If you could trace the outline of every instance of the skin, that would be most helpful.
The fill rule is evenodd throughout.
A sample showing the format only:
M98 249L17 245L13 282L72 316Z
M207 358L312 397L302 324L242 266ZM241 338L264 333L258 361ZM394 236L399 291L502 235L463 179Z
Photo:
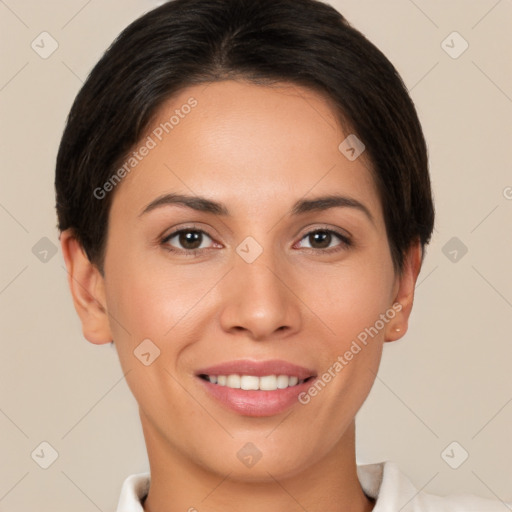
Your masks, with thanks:
M114 340L123 371L137 401L150 462L151 486L144 508L149 512L200 511L260 511L268 504L273 512L341 510L355 512L372 511L375 502L364 495L356 475L354 418L374 383L384 343L404 336L413 302L414 288L421 265L421 246L411 244L401 276L394 272L380 201L364 155L351 162L337 149L346 136L327 100L311 90L285 84L270 88L231 80L189 87L162 107L152 129L170 116L193 96L199 103L119 184L113 194L103 277L85 256L70 229L61 233L61 245L69 275L69 284L86 340L99 345ZM307 406L297 403L279 415L256 418L234 413L209 396L194 373L199 368L235 359L283 359L324 373L360 334L396 303L403 307ZM169 204L140 216L145 206L163 193L202 195L226 205L232 215L222 216ZM290 210L295 201L335 193L355 198L367 207L374 221L356 208L338 207L291 216ZM164 236L183 227L205 230L199 255L185 256L187 246L176 237L162 244ZM146 367L132 351L147 337L160 349L160 356ZM235 249L249 235L264 249L252 264L241 258ZM353 244L345 247L335 235L323 245L307 233L324 228L337 230L351 238ZM250 468L241 463L236 454L249 441L263 454L260 460ZM324 247L341 249L335 252L321 253ZM170 246L183 253L165 250Z

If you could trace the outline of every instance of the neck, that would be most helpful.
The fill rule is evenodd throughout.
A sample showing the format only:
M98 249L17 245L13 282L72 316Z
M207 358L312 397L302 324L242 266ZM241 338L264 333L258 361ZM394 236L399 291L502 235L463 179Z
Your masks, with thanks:
M364 494L357 476L355 456L355 426L353 421L338 442L327 455L314 463L288 476L266 472L266 476L254 481L241 480L230 473L220 474L196 463L185 453L162 437L142 413L141 418L150 464L151 483L148 495L143 504L144 512L220 512L261 512L262 508L271 506L272 512L318 512L328 510L349 510L353 512L371 512L375 502Z

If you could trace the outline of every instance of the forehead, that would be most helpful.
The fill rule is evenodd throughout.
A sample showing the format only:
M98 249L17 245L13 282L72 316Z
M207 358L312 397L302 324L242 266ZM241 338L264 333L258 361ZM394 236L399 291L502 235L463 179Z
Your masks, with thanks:
M145 204L163 193L178 192L208 196L253 214L261 214L262 205L292 203L299 197L336 192L345 193L365 202L377 218L381 212L374 181L365 154L351 162L338 148L349 134L344 132L329 102L322 96L306 88L286 83L268 87L230 80L226 81L195 85L181 91L161 107L148 130L134 150L139 153L135 164L122 180L114 197L113 208L130 208L134 216Z

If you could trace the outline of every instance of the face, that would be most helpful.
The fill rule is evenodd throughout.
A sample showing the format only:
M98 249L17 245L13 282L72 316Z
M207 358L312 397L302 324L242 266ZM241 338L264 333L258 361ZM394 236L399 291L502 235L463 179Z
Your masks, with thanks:
M374 383L384 343L403 314L396 305L402 283L394 272L382 209L365 154L351 162L338 147L349 134L341 129L326 99L307 89L284 84L272 88L232 81L191 86L167 103L135 150L139 159L116 188L111 208L104 271L105 317L129 386L138 402L146 440L159 447L161 458L184 456L204 468L235 478L254 480L272 475L291 475L311 466L339 446ZM230 385L270 387L268 391L236 389L223 385L222 373L254 376L226 379ZM245 446L242 455L262 453L262 463L251 467L239 463L239 450ZM294 379L256 377L270 374L295 376L307 382L274 391L272 387L294 384ZM212 375L212 383L197 375L206 369ZM233 363L231 368L209 369L224 363ZM186 196L191 202L177 202L176 195ZM277 365L251 365L279 360ZM331 201L316 201L329 195Z

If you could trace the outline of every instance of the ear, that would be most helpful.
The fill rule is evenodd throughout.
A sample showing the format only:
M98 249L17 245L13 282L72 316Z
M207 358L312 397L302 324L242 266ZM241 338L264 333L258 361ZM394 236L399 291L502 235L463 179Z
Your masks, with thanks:
M74 234L72 228L62 232L59 237L68 275L68 281L75 308L80 318L84 337L92 343L97 344L108 343L112 341L106 306L106 299L104 279L97 267L90 262L83 249Z
M412 308L416 283L422 264L422 251L421 242L418 240L409 247L404 260L404 265L402 274L397 276L395 286L395 296L393 304L397 303L401 305L401 309L397 313L393 322L389 322L386 326L385 341L394 341L399 339L407 332L408 326L408 321Z

